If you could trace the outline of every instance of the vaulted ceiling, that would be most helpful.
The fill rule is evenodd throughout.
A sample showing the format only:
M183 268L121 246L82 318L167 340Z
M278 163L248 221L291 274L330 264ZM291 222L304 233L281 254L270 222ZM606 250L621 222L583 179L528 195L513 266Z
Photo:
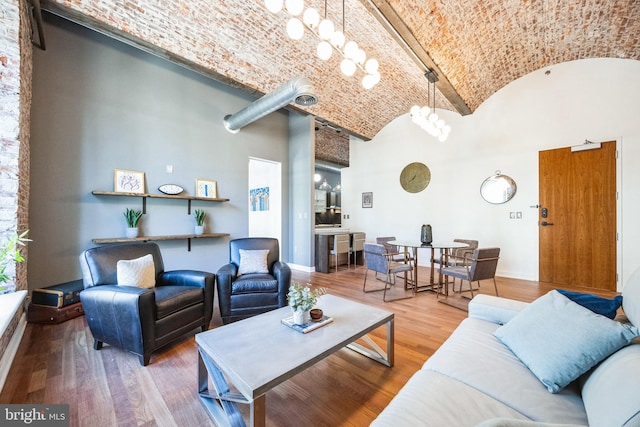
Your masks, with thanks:
M316 56L317 39L307 32L301 40L289 40L285 30L288 18L286 13L273 14L266 9L262 0L162 0L42 0L42 7L179 63L258 96L274 90L293 77L303 74L314 84L320 101L312 107L297 107L333 126L364 139L372 139L381 128L416 104L426 105L428 97L428 82L424 75L426 68L432 68L438 76L436 106L469 115L491 95L512 81L533 71L562 62L586 58L622 58L640 60L640 1L635 0L351 0L326 2L319 0L305 0L305 7L312 6L344 30L347 40L356 41L370 57L378 58L382 80L368 91L360 85L361 76L344 77L340 71L337 53L325 63Z

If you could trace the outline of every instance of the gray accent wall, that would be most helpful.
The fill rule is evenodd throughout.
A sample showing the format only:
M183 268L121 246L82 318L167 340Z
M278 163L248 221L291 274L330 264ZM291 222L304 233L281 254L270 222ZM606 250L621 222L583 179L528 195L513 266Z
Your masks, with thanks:
M33 289L81 278L78 257L82 250L94 246L93 238L124 237L126 227L123 212L128 207L141 209L141 197L92 196L91 190L113 190L114 168L145 172L146 192L157 193L160 184L171 183L181 185L188 194L195 194L195 178L217 180L219 197L230 198L226 203L193 202L192 207L207 211L206 231L230 233L231 238L246 237L248 228L248 165L250 156L281 162L283 186L289 181L289 117L303 116L281 110L249 125L236 134L227 133L223 125L224 116L242 109L256 99L240 91L50 14L45 14L46 51L34 49L33 95L31 145L30 243L28 267L29 288ZM192 240L191 251L187 251L187 240L159 241L167 270L187 268L214 272L228 260L228 238ZM187 213L187 201L148 199L141 225L142 235L192 234L194 221ZM285 260L290 251L288 239L289 219L284 217L282 253ZM289 211L289 190L283 187L283 214ZM167 165L173 165L173 173L167 173Z

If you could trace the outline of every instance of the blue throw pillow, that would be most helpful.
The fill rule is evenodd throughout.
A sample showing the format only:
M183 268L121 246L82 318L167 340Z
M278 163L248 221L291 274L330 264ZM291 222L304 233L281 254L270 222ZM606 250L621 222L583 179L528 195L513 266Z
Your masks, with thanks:
M556 393L608 356L629 343L638 334L638 330L629 324L623 324L594 313L572 301L554 290L537 299L524 309L506 324L495 330L494 335L501 341L522 361L550 392Z
M580 305L596 313L607 317L613 320L616 316L616 313L622 302L622 295L615 296L613 299L609 299L595 295L569 291L559 289L555 289L560 293Z

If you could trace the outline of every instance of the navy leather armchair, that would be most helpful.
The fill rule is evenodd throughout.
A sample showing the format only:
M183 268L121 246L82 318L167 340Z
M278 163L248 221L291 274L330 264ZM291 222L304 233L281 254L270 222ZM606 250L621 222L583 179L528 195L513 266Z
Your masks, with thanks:
M225 324L282 307L287 305L287 295L291 280L291 270L287 264L279 260L279 244L276 238L242 238L230 241L229 247L230 253L230 262L219 269L217 273L217 283L219 307L224 325ZM252 251L268 249L266 264L269 271L237 275L241 262L241 250Z
M158 246L154 243L128 243L109 245L88 249L81 254L80 261L85 289L81 292L80 297L88 324L94 339L94 349L99 350L106 343L123 349L138 355L141 364L145 366L149 363L152 352L198 327L206 331L212 318L215 278L213 273L190 270L178 270L165 272L162 257ZM130 260L142 257L148 254L152 254L155 271L156 286L150 289L118 285L117 274L117 261L122 260Z

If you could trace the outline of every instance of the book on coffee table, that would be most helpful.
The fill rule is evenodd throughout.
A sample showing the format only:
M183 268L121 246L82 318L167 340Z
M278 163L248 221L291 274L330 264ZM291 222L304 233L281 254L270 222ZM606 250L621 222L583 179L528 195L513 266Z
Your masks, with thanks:
M281 319L281 323L299 332L303 333L307 333L319 328L333 321L334 318L324 315L321 319L317 321L312 321L308 323L300 325L293 323L293 316Z

